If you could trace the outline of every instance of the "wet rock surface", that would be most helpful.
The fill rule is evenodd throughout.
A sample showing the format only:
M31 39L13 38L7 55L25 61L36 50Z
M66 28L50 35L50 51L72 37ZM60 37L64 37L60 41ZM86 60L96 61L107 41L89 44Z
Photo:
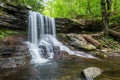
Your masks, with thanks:
M97 67L90 67L85 69L84 69L82 73L85 79L86 80L94 80L94 78L100 75L100 74L104 71Z
M29 53L28 46L23 42L25 38L21 35L22 36L18 35L20 36L11 36L4 38L6 39L1 39L0 42L0 68L13 68L17 67L22 66L29 63L30 59L30 54Z
M67 34L68 39L69 38L71 45L76 47L77 48L82 48L86 50L95 50L96 48L96 47L88 42L79 34Z

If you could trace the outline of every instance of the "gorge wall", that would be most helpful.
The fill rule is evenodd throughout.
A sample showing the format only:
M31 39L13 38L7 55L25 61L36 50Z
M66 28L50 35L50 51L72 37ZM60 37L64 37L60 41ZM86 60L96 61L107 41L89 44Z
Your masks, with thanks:
M29 51L27 45L23 42L27 40L27 32L24 30L27 30L27 15L28 11L26 7L19 6L6 3L7 4L3 3L0 3L0 66L1 70L3 68L11 68L23 66L29 63L30 61L30 56ZM8 34L10 33L10 35L6 35Z
M3 4L5 3L1 3L0 6L0 28L4 27L5 28L15 29L24 30L24 31L27 30L27 20L28 12L29 8L21 6L8 4L9 3ZM63 18L57 18L55 19L56 25L56 29L58 33L81 33L83 31L97 31L102 30L102 26L100 21L91 20L83 19L78 20Z

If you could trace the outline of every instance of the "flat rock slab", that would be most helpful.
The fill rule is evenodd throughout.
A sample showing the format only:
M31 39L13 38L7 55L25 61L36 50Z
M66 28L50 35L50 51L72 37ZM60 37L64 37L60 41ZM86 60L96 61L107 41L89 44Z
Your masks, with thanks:
M100 74L104 71L97 67L92 67L84 69L82 73L83 73L83 74L86 79L87 80L94 80L94 78L100 75Z

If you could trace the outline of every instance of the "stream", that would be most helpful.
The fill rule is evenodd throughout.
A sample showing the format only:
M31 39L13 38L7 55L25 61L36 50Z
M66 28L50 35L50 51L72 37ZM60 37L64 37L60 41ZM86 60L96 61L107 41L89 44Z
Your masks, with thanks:
M120 63L118 62L120 62L120 58L114 57L116 58L97 59L99 60L93 59L85 59L83 58L71 60L60 61L56 61L52 60L46 63L40 64L30 64L23 67L18 68L14 69L0 70L0 80L82 80L81 76L80 72L81 73L83 69L90 67L98 67L102 69L103 69L103 73L94 80L120 80L120 66L119 68Z

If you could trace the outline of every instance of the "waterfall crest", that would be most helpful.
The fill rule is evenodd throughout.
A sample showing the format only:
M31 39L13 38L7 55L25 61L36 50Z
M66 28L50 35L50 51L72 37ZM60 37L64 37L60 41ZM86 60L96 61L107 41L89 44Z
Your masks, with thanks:
M64 46L62 43L57 40L56 35L55 22L54 18L50 18L43 15L37 12L34 12L30 11L29 14L29 41L30 41L28 45L29 45L29 49L32 56L32 61L35 62L39 63L43 63L49 60L49 59L53 59L55 54L54 50L54 46L58 46L60 49L60 51L65 51L72 55L75 55L88 58L93 58L93 56L85 54L84 52L75 51L71 51L68 47Z

